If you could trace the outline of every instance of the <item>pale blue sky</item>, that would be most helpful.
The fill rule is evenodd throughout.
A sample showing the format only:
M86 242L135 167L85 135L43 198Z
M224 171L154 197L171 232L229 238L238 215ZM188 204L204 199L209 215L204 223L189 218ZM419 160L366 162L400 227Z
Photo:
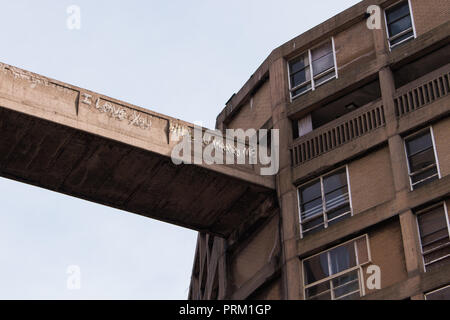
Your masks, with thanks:
M199 121L209 128L214 128L215 118L231 95L239 89L273 49L359 1L355 0L321 0L315 1L271 0L183 1L39 0L2 0L0 26L1 43L0 61L191 122ZM183 299L187 297L196 239L195 232L0 178L0 299ZM71 291L66 288L66 268L70 265L79 265L81 269L81 290ZM81 7L81 30L69 30L66 26L66 8L73 4Z

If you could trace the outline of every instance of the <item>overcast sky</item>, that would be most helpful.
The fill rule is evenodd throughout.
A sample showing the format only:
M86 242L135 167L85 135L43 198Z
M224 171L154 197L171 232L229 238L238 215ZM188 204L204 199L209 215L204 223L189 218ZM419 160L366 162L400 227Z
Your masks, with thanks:
M72 1L58 0L1 0L0 34L1 38L0 61L9 64L190 122L202 122L204 126L213 128L216 116L233 93L241 87L273 49L358 2L354 0L320 0L316 1L290 0L165 1L109 0ZM0 178L0 299L183 299L187 297L197 236L195 232L155 221L135 215ZM72 291L67 288L67 268L72 265L79 266L81 273L81 289ZM81 30L67 29L67 8L76 4L81 10Z

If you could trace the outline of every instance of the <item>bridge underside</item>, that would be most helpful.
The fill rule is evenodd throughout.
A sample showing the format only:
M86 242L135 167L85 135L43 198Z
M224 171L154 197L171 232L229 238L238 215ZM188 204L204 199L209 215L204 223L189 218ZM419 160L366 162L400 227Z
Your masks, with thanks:
M175 166L169 157L97 135L2 107L0 107L0 175L4 177L134 213L199 231L226 237L249 220L255 219L262 204L275 197L273 190L199 166L189 165Z

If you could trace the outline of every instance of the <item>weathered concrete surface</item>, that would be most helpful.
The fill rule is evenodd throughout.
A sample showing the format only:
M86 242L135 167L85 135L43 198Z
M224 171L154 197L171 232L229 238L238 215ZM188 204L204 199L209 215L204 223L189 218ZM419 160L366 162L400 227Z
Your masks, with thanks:
M191 124L140 108L85 90L43 77L8 65L0 64L0 175L5 177L73 196L196 230L226 237L252 216L256 210L274 192L274 178L261 176L251 166L201 165L174 165L169 157L176 142L171 138L179 131L192 128Z

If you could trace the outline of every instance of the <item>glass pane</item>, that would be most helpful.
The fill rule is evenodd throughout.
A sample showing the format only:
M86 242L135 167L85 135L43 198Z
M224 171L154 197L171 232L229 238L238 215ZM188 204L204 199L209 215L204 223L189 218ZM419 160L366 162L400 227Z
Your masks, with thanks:
M407 1L404 2L391 8L386 11L386 17L388 24L403 17L407 15L410 15L409 5Z
M332 45L331 41L330 41L311 51L311 56L313 63L319 59L330 54L331 53L332 55Z
M351 211L349 206L344 206L344 207L337 209L339 210L334 210L330 212L329 211L327 215L328 221L328 226L330 226L350 216Z
M356 259L354 246L354 242L338 247L330 251L330 257L331 269L332 275L346 270L355 266L356 266Z
M345 169L343 170L323 178L324 189L324 193L327 194L335 190L347 185L347 178Z
M388 28L390 37L394 36L412 27L411 17L409 16L407 16L397 21L390 24L389 24Z
M340 297L356 292L354 291L359 292L359 282L358 271L353 271L353 272L346 274L335 279L333 279L333 287L334 295L335 299L339 299Z
M438 231L447 228L447 221L445 215L445 211L443 206L439 206L419 215L418 220L420 233L422 240L422 244L427 245L430 241L427 240L428 237L431 236Z
M435 158L435 156L433 148L431 148L424 151L417 153L409 158L410 169L412 173L436 163Z
M307 203L306 203L301 206L302 218L303 219L308 219L323 213L323 210L322 199L320 198Z
M448 286L444 288L428 294L426 295L426 299L429 300L450 300L450 286Z
M348 202L349 198L347 184L347 180L346 171L344 170L330 176L326 177L323 179L325 198L327 210L335 208Z
M327 299L332 299L331 298L330 294L330 285L329 280L325 282L317 285L306 289L306 299L313 299L324 300L327 298L324 297L329 296L330 298ZM320 297L316 297L319 296L320 294Z
M311 90L312 87L310 83L307 85L305 85L305 86L295 90L296 91L292 91L291 96L294 97L295 97L301 94L310 90Z
M410 32L409 32L404 35L399 37L394 40L391 40L390 43L391 47L409 38L412 39L414 38L414 32L412 31ZM407 42L406 40L405 43Z
M308 202L314 199L320 198L321 197L321 193L320 180L317 180L311 184L301 188L300 191L301 201L304 202Z
M331 73L325 75L321 77L315 79L315 86L317 87L322 84L331 79L335 78L335 72L331 72Z
M304 261L304 265L306 285L313 283L328 277L329 275L328 265L327 252L319 255L315 256Z
M432 168L423 172L412 177L412 181L414 185L414 188L418 188L418 187L427 183L435 180L438 179L437 168L435 167ZM422 181L422 180L426 180L419 184L416 182ZM430 178L433 177L432 179Z
M293 74L298 72L308 66L309 66L308 57L306 54L302 56L298 58L297 58L290 63L290 73Z
M314 219L310 220L307 222L302 223L304 233L312 229L315 229L315 231L318 231L324 228L324 219L322 213L321 215Z
M434 251L428 254L425 254L424 257L425 264L429 264L429 263L434 261L439 260L445 257L450 257L450 246L448 245L447 245L442 248Z
M411 156L419 152L433 147L433 145L431 135L429 131L427 131L422 134L413 138L407 140L406 143L407 150L408 156Z
M446 257L433 263L426 266L426 271L428 272L436 270L440 270L442 267L447 265L450 264L450 256L447 255Z
M313 72L314 76L315 76L329 69L334 67L334 57L332 52L312 62L313 68Z
M311 78L310 73L309 67L307 67L307 68L301 71L296 73L291 76L291 87L293 88L307 81L310 81Z

